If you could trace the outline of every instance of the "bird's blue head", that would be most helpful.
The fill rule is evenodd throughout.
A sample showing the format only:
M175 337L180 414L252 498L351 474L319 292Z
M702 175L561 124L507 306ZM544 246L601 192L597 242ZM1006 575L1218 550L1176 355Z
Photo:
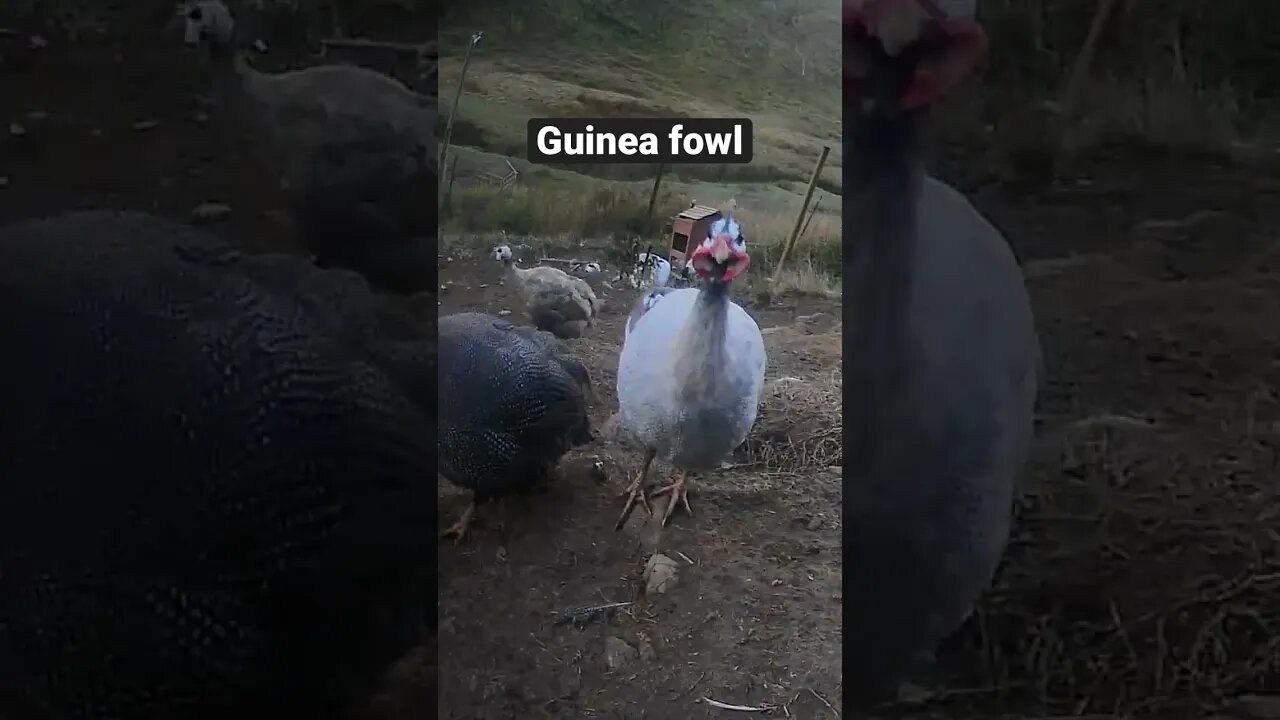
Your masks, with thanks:
M747 269L750 260L739 223L730 214L726 213L711 224L707 236L691 255L690 260L694 270L703 278L722 283L728 283L740 275Z

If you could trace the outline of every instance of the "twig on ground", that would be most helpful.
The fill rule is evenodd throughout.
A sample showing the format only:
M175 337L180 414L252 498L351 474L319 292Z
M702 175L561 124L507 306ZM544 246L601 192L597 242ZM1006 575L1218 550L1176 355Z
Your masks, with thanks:
M758 706L754 706L738 705L720 702L703 696L700 702L722 709L743 712L770 712L778 708L777 706L769 704Z
M841 716L839 712L823 697L811 688L804 688L831 711L836 718L840 718Z
M576 626L580 626L602 614L608 613L619 608L625 607L635 604L631 601L594 606L586 606L573 609L560 613L553 613L560 616L553 625L559 626L572 623Z

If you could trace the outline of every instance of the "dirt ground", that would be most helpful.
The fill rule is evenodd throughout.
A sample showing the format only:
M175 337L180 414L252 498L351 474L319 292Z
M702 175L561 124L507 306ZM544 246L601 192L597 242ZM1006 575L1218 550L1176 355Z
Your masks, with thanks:
M1000 187L942 166L1006 232L1027 267L1046 356L1038 440L1013 544L996 586L970 624L941 654L948 685L931 706L902 713L960 717L1141 714L1180 717L1251 692L1280 691L1276 469L1280 432L1280 370L1275 349L1280 338L1280 181L1258 171L1122 148L1084 163L1077 178L1038 191ZM635 516L625 531L614 533L620 490L640 458L604 443L574 454L548 490L508 504L505 524L491 511L470 543L439 545L440 718L691 718L732 716L702 700L772 709L770 717L835 718L840 698L840 474L838 469L733 467L695 480L694 517L679 514L661 534ZM0 222L88 207L125 207L185 218L201 202L225 202L232 214L213 228L254 250L293 248L276 214L279 195L236 138L196 116L193 74L176 45L136 38L8 55L0 70L0 118L26 131L0 136ZM771 379L791 376L809 385L832 378L838 306L794 298L764 309L742 296L770 335ZM440 312L517 310L484 243L443 263ZM629 290L606 291L606 310L593 335L576 343L600 392L596 420L611 414L616 359ZM665 595L640 595L645 560L655 548L676 562L679 580ZM464 498L442 489L441 521L453 521ZM756 438L756 457L786 445L786 433ZM607 470L602 482L586 471L597 458ZM795 416L796 426L817 435L814 419ZM573 612L618 603L612 610Z
M441 639L441 718L567 717L666 718L718 716L721 712L699 704L702 697L739 705L790 705L798 717L821 717L824 701L838 706L840 678L840 472L836 470L762 472L733 468L694 479L693 517L677 513L665 530L639 510L621 533L613 530L623 503L617 496L642 459L626 448L605 443L571 455L560 482L525 502L510 501L502 531L480 531L469 545L442 544L439 552ZM754 313L763 327L784 326L784 333L769 333L770 377L830 375L839 361L838 303L792 302ZM463 255L456 249L442 271L442 313L471 310L520 313L518 297L500 281L503 269L479 249ZM599 284L605 305L597 330L574 346L587 363L599 395L592 417L600 426L616 408L615 373L625 319L636 291L621 283L611 290ZM678 563L676 587L660 595L642 596L645 562L656 550ZM441 523L448 523L465 505L466 497L447 491L441 502ZM572 620L573 610L614 603L629 605ZM783 339L810 344L809 354L788 353ZM588 472L597 458L609 477L602 484ZM748 464L751 458L745 451L733 464ZM811 316L797 328L796 314ZM501 509L484 517L502 518Z

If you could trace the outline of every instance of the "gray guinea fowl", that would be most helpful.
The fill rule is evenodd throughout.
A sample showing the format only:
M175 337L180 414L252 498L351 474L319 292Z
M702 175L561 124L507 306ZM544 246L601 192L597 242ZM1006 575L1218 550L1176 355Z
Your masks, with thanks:
M572 447L590 442L592 435L586 406L593 390L586 368L568 353L563 343L544 331L516 325L485 313L464 313L442 317L439 321L439 406L438 457L440 474L455 484L473 491L473 501L459 521L444 534L461 539L468 531L478 505L511 490L527 487L547 477L563 455Z
M298 258L240 256L221 241L179 223L133 213L87 212L0 227L0 396L6 398L0 428L0 717L36 720L125 718L151 720L269 717L332 718L371 695L386 669L421 636L433 595L429 558L435 499L429 476L434 350L428 330L384 343L379 327L397 320L353 273L320 271Z
M1032 429L1040 353L1031 305L1019 265L1004 237L957 191L925 175L923 141L928 109L960 81L981 56L986 38L973 16L975 0L845 0L845 50L844 179L845 296L853 310L846 318L845 370L844 557L845 702L873 703L893 696L902 681L919 678L939 643L962 624L993 579L1009 536L1016 485L1025 465Z
M437 205L433 200L437 188L435 123L437 98L416 93L398 81L367 68L332 63L274 75L258 72L246 60L247 38L239 35L230 9L220 0L200 0L187 3L183 40L206 51L215 97L241 130L239 140L249 139L264 165L287 180L286 200L301 243L323 265L355 270L380 289L401 294L437 289Z

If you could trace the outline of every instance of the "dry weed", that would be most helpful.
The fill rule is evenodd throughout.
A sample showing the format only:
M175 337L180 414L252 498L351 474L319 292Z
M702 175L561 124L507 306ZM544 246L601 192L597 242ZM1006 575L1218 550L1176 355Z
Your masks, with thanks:
M648 196L620 183L599 182L588 187L547 184L530 184L503 191L487 186L463 186L454 189L450 224L452 229L484 234L502 230L513 234L553 238L652 237L656 248L664 244L653 230L646 228ZM839 215L817 212L793 250L781 282L783 289L831 297L837 290L841 256L841 225ZM795 224L795 209L780 211L769 208L739 207L736 213L744 227L752 260L753 275L771 273ZM688 205L688 198L666 194L655 209L655 218L668 218Z
M1034 474L1043 479L1021 505L1003 570L964 635L949 649L977 670L965 680L984 689L984 701L1056 714L1114 713L1118 716L1163 716L1169 712L1214 707L1241 694L1280 690L1280 538L1275 531L1280 515L1275 488L1258 481L1250 451L1224 438L1207 443L1201 433L1179 437L1113 428L1033 458Z
M772 328L766 339L770 354L781 352L806 356L816 370L805 377L790 376L774 377L767 380L758 417L744 449L751 465L769 472L798 472L841 464L843 448L841 348L842 336L839 327L820 334L807 334L796 326Z

